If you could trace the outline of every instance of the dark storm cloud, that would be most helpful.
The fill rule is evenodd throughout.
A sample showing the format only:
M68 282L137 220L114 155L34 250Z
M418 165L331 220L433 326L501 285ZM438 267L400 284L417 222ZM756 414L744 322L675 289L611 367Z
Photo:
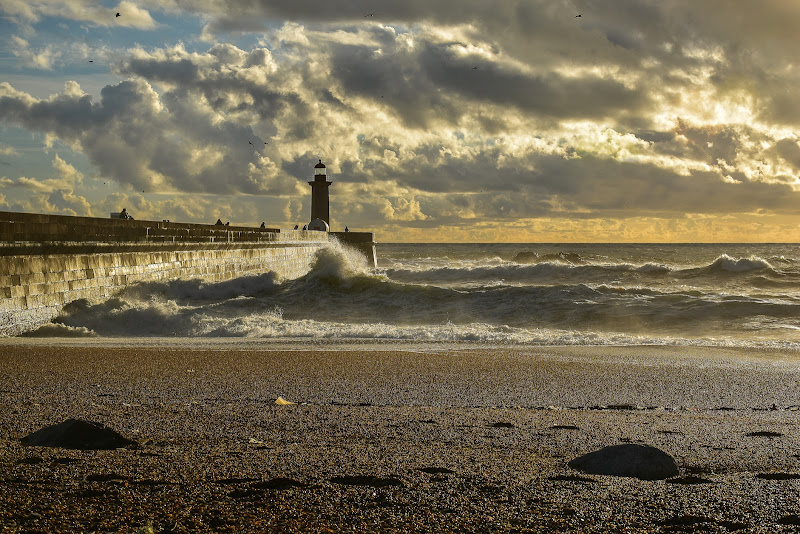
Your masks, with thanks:
M432 121L441 120L452 123L456 122L463 113L454 101L454 96L437 90L430 77L421 68L415 57L407 55L391 53L375 58L374 49L363 46L344 46L335 50L331 59L332 67L332 74L342 85L343 90L349 94L362 96L375 100L380 99L383 104L392 108L400 120L410 127L424 128L430 125Z
M719 214L746 211L758 208L794 213L800 212L800 194L787 185L744 180L739 183L726 182L719 172L695 171L685 175L653 165L625 162L590 155L579 158L567 159L551 156L539 158L536 163L536 170L530 184L534 193L555 198L562 198L592 212L618 216L625 214L658 213L696 213Z
M0 117L10 122L15 122L33 130L42 131L52 131L61 137L73 138L93 124L101 124L107 120L107 116L101 113L93 106L89 95L69 95L63 94L45 101L35 101L13 90L9 84L0 82Z
M682 120L678 120L678 124L675 133L686 140L681 156L713 164L721 162L733 164L742 148L742 130L748 129L740 126L728 126L724 125L714 126L697 126L689 124ZM756 131L747 133L757 135Z
M449 92L460 93L469 98L517 107L525 111L552 117L594 119L616 114L621 110L628 112L639 109L646 101L645 95L639 91L629 89L616 80L602 78L592 75L569 78L553 73L529 75L477 58L457 58L444 47L427 44L420 58L435 86L446 88Z
M199 68L191 60L184 58L165 60L159 60L152 58L142 58L134 57L128 59L118 69L121 73L131 75L137 75L152 81L166 82L183 85L194 83L198 80Z
M775 152L795 170L800 170L800 146L798 143L797 139L783 138L775 144Z
M474 101L515 108L528 113L562 119L573 118L594 119L641 110L647 103L647 95L641 90L628 88L618 81L591 75L568 78L555 73L526 74L478 56L458 56L452 48L465 43L442 43L422 42L410 50L395 48L376 56L373 46L342 46L332 51L332 72L347 92L381 100L394 109L400 119L412 127L427 127L432 119L455 123L469 110L467 106Z

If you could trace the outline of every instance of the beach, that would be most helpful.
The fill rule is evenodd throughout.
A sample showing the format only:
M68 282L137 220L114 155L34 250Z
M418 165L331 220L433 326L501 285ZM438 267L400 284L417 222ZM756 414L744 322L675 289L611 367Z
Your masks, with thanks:
M608 346L536 347L469 344L227 340L7 339L0 344L0 532L412 532L768 532L793 531L800 522L800 372L796 351L702 347ZM566 465L571 459L606 446L636 442L657 447L675 458L679 476L655 481L578 472ZM72 418L102 423L138 444L125 448L96 451L22 445L21 439L41 428Z

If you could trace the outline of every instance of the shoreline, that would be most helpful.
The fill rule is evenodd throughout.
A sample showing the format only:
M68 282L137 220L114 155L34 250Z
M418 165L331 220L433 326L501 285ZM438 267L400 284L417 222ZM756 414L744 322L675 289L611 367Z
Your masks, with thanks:
M775 532L792 528L800 510L800 406L800 361L793 352L671 347L438 347L308 346L196 349L181 345L120 347L111 339L98 346L50 345L25 339L22 343L0 342L0 495L0 532L47 531L192 532L377 532L491 532L495 531L628 532L708 531ZM681 475L675 480L651 481L580 473L566 466L570 459L607 445L646 442L674 456ZM72 417L99 422L140 443L137 448L97 451L22 446L19 440L29 433ZM276 406L277 396L297 404Z
M478 340L424 340L393 338L351 338L341 339L330 337L231 337L127 336L96 336L21 335L17 336L0 336L0 346L34 346L55 347L64 346L87 347L102 347L179 348L189 350L361 350L391 351L402 350L462 350L469 349L564 352L586 351L591 352L610 350L659 350L681 352L698 352L700 357L707 357L709 353L747 354L748 358L761 359L775 353L785 354L789 359L800 358L800 346L793 343L779 345L766 342L753 345L702 342L681 344L664 342L620 343L568 343L563 344L504 342Z

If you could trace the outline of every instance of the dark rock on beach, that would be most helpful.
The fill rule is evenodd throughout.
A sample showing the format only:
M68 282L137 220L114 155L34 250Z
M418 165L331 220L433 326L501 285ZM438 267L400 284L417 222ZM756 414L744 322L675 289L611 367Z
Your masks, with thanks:
M659 449L648 445L632 444L624 444L620 445L609 446L574 459L568 463L569 467L590 474L630 477L646 480L660 480L673 477L679 474L677 466L673 458Z
M115 431L101 424L77 419L68 419L61 423L45 427L21 439L23 445L85 450L98 450L122 448L137 445L135 441L127 439Z

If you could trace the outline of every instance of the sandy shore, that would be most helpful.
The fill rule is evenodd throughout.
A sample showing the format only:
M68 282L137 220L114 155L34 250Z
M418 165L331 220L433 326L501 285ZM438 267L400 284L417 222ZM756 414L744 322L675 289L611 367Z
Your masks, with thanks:
M800 357L793 352L651 347L498 347L395 344L308 345L292 344L150 342L123 349L123 341L5 340L0 341L0 532L664 532L795 532L800 520ZM601 447L627 442L653 445L674 456L682 474L676 479L660 481L582 474L567 467L568 460ZM140 444L137 448L97 451L22 446L21 437L71 417L101 422ZM276 406L277 396L297 404Z

